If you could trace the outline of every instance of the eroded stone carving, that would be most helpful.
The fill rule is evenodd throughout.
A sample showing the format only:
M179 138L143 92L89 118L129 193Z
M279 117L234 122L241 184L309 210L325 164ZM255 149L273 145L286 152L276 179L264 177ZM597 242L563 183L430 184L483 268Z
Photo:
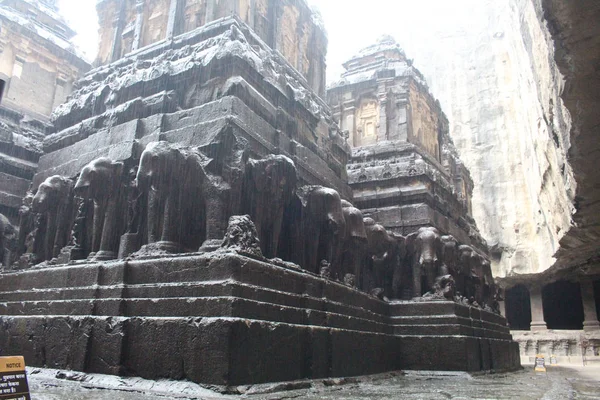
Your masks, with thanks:
M362 278L368 241L367 235L364 224L362 212L347 201L342 201L342 207L346 228L342 246L341 255L337 264L335 267L334 276L338 279L348 283L352 281L353 285L358 285Z
M206 231L206 202L204 186L210 184L208 177L203 167L208 163L208 158L198 151L178 145L165 142L153 142L148 145L142 154L136 178L137 187L147 198L147 243L155 245L158 249L169 252L177 253L185 250L190 251L199 248Z
M84 203L89 200L94 201L91 244L91 254L95 260L107 260L117 258L118 254L121 234L124 232L127 219L126 215L125 196L123 177L124 164L119 162L114 162L107 158L100 158L93 161L84 167L75 186L75 193L82 198ZM87 215L87 209L83 208L81 212Z
M12 264L12 260L14 256L15 249L17 236L17 231L13 225L12 225L7 217L0 213L0 270L3 267L8 267Z
M407 247L412 260L413 297L419 297L425 292L429 291L433 286L438 273L438 267L440 240L440 235L438 229L431 227L424 227L407 237Z
M249 215L245 215L243 216L233 216L229 219L229 223L227 229L221 248L234 251L244 255L259 259L264 259L261 249L256 228Z
M260 160L249 160L246 166L244 182L242 212L248 214L253 220L257 230L263 254L268 258L277 257L285 210L289 208L295 193L297 180L295 164L286 156L272 155Z
M57 175L48 178L40 184L36 193L32 201L32 211L38 215L36 222L36 232L33 249L36 261L48 261L59 255L62 248L68 243L73 219L72 212L73 196L72 198L73 183L70 179Z
M388 298L393 298L393 292L392 285L395 267L398 262L397 253L398 247L396 239L382 226L378 224L371 218L365 218L364 222L368 243L366 270L365 276L363 282L363 286L370 292L377 288L383 290L383 295Z
M296 254L297 259L303 260L299 264L309 271L318 273L321 260L325 260L330 264L335 264L340 256L342 240L345 236L346 225L340 197L337 191L320 186L303 186L298 191L298 196L301 202L300 223L296 225L300 230L296 230L297 243L302 243L301 254Z

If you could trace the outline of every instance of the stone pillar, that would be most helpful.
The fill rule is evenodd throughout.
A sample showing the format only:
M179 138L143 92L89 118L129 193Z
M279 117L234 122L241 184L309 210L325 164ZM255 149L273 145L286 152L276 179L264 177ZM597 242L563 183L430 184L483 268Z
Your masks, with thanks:
M121 57L122 37L124 25L125 11L125 1L123 1L119 10L113 21L114 33L111 52L110 61L115 61Z
M208 0L206 3L205 24L207 24L215 19L215 1L213 0Z
M530 327L531 331L538 330L546 330L547 326L545 322L543 310L542 291L541 285L529 286L531 309L531 313L532 319Z
M182 20L182 15L184 7L184 0L171 0L168 19L168 23L166 32L166 36L167 40L171 40L174 36L178 34L180 30L179 26Z
M344 111L341 116L344 120L343 124L344 128L342 129L348 130L350 137L350 143L351 147L356 147L358 143L358 139L355 135L357 134L355 120L356 108L353 102L344 105Z
M583 306L584 314L584 318L583 327L584 331L595 331L600 330L600 323L598 319L595 301L594 292L593 282L589 279L583 279L580 283Z
M379 123L379 127L377 133L377 142L388 140L388 125L387 106L388 104L387 93L383 92L379 94L379 96L380 118ZM385 91L385 88L381 89Z
M140 46L142 39L143 18L144 16L145 0L136 0L136 17L134 34L131 51L137 50Z

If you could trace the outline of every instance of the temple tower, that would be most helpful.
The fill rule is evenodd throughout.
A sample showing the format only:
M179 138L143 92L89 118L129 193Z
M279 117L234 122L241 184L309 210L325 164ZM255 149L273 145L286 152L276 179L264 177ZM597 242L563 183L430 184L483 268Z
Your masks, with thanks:
M473 185L469 172L460 160L449 133L448 122L438 102L430 93L424 78L393 38L385 36L373 45L362 50L344 65L346 70L341 79L328 89L328 101L333 109L334 115L352 148L352 159L348 166L348 178L353 191L355 205L388 229L406 235L426 226L437 227L443 234L451 234L462 243L474 246L487 253L485 242L479 233L471 214L471 201Z
M64 102L73 89L74 81L90 69L90 65L75 48L70 41L76 34L58 13L57 1L5 0L0 5L0 93L2 104L0 108L0 212L8 217L15 224L17 220L19 208L36 169L39 158L43 152L42 142L45 135L51 131L50 116L54 108Z

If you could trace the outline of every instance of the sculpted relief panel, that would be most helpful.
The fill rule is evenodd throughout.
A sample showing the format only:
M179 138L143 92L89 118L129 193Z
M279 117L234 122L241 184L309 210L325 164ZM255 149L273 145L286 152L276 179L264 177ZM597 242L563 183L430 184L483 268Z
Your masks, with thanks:
M378 135L380 116L380 109L378 101L372 98L366 98L361 100L360 104L356 112L356 130L354 134L354 141L353 146L355 147L375 144L378 140Z
M291 64L295 67L297 66L298 54L298 28L299 10L295 7L289 6L285 6L278 22L280 35L278 39L278 49Z
M91 263L121 258L161 258L176 253L231 251L278 265L290 266L353 287L383 299L446 299L497 311L495 283L488 275L489 263L486 257L468 246L462 246L451 236L442 237L436 228L424 228L406 237L389 231L346 201L332 188L312 185L300 186L294 161L284 156L272 155L256 159L251 159L245 139L232 136L225 140L220 139L205 147L193 147L161 141L148 144L140 157L118 162L105 158L96 159L84 167L76 179L59 176L48 177L24 202L19 237L31 237L18 245L19 254L3 258L17 261L21 269L37 264L39 268L84 259ZM366 100L362 114L368 121L376 116L377 102ZM1 254L11 253L6 239L0 245ZM366 122L366 133L375 133Z
M165 38L170 5L170 0L149 0L146 4L144 30L143 39L141 42L141 46L145 46L161 40Z
M439 123L435 114L430 108L424 96L416 89L411 91L410 98L412 117L412 134L409 140L415 144L419 144L433 156L440 161L440 147L438 135L438 131Z
M185 6L183 24L184 22L183 32L190 31L199 27L205 24L206 16L207 0L187 0Z

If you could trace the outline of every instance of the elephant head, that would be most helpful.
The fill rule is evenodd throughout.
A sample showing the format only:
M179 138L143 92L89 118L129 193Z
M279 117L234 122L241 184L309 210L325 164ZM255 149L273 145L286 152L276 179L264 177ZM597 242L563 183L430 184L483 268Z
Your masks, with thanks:
M345 236L345 228L346 226L339 193L333 189L322 187L314 187L309 192L306 199L306 213L309 218L321 227L321 231L340 239Z
M246 166L247 181L252 188L259 194L266 194L270 199L270 203L285 205L291 201L296 189L297 177L296 168L294 162L287 157L279 155L269 155L268 157L258 160L249 160Z
M302 203L301 221L304 246L304 256L302 261L310 271L317 272L321 260L325 260L331 264L337 264L341 251L342 242L345 237L346 225L340 197L338 191L320 186L306 186L299 189L297 193Z
M43 213L50 212L57 209L61 203L64 203L69 198L72 185L71 180L62 176L56 175L46 179L45 181L40 184L32 202L32 210L36 213Z
M367 237L367 262L370 276L366 276L363 284L368 291L378 288L382 289L386 297L391 298L393 294L392 284L395 268L398 262L397 255L398 247L398 243L395 237L389 233L382 225L378 224L371 218L364 218L363 220Z
M365 228L363 215L361 211L353 206L352 204L342 199L342 207L344 218L346 225L346 232L345 237L347 242L353 239L360 241L367 242L367 234Z
M456 268L458 252L457 243L456 239L450 235L445 235L440 238L441 259L442 263L440 275L448 275L456 276Z
M147 239L149 243L159 242L158 247L165 251L180 252L183 248L197 250L206 231L201 225L206 223L205 213L206 209L205 202L207 193L213 193L212 180L207 176L204 167L211 161L196 149L162 141L148 144L141 156L135 183L138 189L147 199ZM213 209L220 205L215 203Z
M86 198L92 198L96 199L107 196L116 189L115 186L121 183L115 180L121 176L123 167L123 163L119 162L115 162L107 158L99 158L91 162L83 168L74 188L76 194L81 195Z
M93 219L88 213L86 207L81 208L82 214L78 219L78 226L76 240L78 244L87 243L91 239L91 251L95 254L94 258L98 260L106 260L116 258L118 251L120 236L124 231L127 213L123 189L123 176L124 164L120 162L115 162L107 158L99 158L91 162L83 168L75 185L74 192L85 200L94 199ZM86 220L93 220L91 238L84 234Z
M471 283L472 269L476 260L477 254L470 245L460 245L458 248L458 269L457 273L458 277L457 286L457 290L467 298L474 295Z
M159 190L168 188L170 179L173 171L177 171L177 166L178 158L176 152L168 142L154 142L147 145L141 156L138 170L136 176L136 186L142 190L148 190L151 188Z
M297 172L293 161L287 157L279 155L271 155L261 160L249 160L246 165L242 196L243 200L242 213L249 214L254 222L259 236L262 250L264 255L270 259L277 255L285 210L290 206L295 194L297 182Z
M407 238L407 247L409 252L412 256L413 286L413 296L418 297L432 288L438 275L438 253L440 246L440 235L438 230L433 227L421 227L417 232L410 234ZM424 283L422 278L425 278Z
M73 182L69 179L65 177L56 175L48 178L40 184L32 202L32 212L44 215L39 221L41 225L37 226L36 237L34 240L34 246L37 259L42 260L49 260L58 255L63 247L68 243L71 231L73 221L72 208L72 194Z
M364 224L362 212L347 201L343 200L341 201L346 228L341 253L337 263L333 267L334 277L341 281L348 282L353 282L352 286L357 285L360 287L368 239Z

